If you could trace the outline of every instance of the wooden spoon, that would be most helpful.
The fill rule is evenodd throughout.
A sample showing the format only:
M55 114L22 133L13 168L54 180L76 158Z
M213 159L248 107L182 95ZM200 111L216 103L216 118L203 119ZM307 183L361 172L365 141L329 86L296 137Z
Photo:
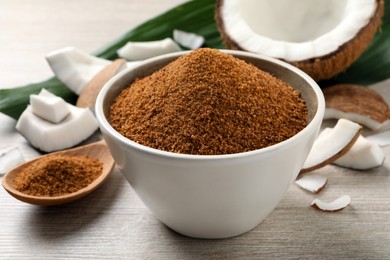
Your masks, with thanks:
M18 166L7 173L3 176L2 183L7 192L17 199L30 204L46 206L65 204L76 200L85 196L99 187L107 178L113 170L115 163L103 139L102 141L101 141L86 145L71 149L56 152L41 156ZM43 158L49 155L53 155L54 154L82 156L87 156L90 158L96 158L102 161L103 165L103 171L101 175L89 185L73 193L59 196L47 197L49 196L34 196L25 194L15 189L13 185L13 181L16 175L23 169L34 162Z
M100 91L105 84L122 69L126 61L123 59L117 59L97 73L87 84L82 91L79 96L76 103L76 107L89 108L93 108L97 97Z

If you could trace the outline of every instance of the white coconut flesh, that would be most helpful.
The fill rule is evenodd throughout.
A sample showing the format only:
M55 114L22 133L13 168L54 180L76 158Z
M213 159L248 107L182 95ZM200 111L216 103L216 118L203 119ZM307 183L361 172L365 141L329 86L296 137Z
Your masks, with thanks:
M15 147L11 147L8 149L4 149L0 150L0 175L1 175L7 172L19 164L25 161L22 154L19 148L14 146Z
M244 50L290 61L301 61L323 56L332 53L345 43L356 37L360 30L367 25L377 9L377 0L296 0L292 1L280 0L223 0L220 12L225 33Z
M298 186L305 190L309 191L313 193L317 193L321 191L325 186L327 183L327 178L322 176L310 175L304 175L294 182L298 185Z
M127 42L124 46L117 50L118 56L127 60L134 61L138 61L148 59L157 56L170 53L175 52L181 51L181 48L170 38L166 38L162 40L143 42Z
M390 144L390 130L386 131L380 132L379 133L368 136L365 138L368 140L375 143L380 146L385 146Z
M70 112L70 110L66 102L61 98L52 94L46 90L42 89L39 95L30 95L30 101L32 112L36 115L44 119L53 123L58 123L62 121Z
M375 143L368 140L362 136L360 136L348 152L344 155L332 163L337 165L357 170L368 170L377 167L381 166L384 162L385 158L385 155L382 149Z
M79 96L85 87L99 72L112 63L112 61L97 57L74 47L66 47L47 54L46 58L50 66L56 77L72 91ZM120 70L127 68L132 68L137 66L141 63L138 61L128 61L125 65L120 68Z
M174 41L178 43L182 46L192 50L194 50L201 47L204 43L205 42L205 38L203 36L193 33L175 29L173 32L173 37Z
M311 171L320 168L333 162L349 151L360 135L362 130L361 125L345 119L339 119L336 125L329 132L325 134L323 133L318 136L313 145L301 171L303 173Z
M44 152L49 152L61 150L74 146L91 136L98 128L98 124L92 112L87 108L79 108L68 103L66 103L68 107L69 113L60 123L54 123L43 118L33 113L33 111L30 105L26 108L19 118L15 127L30 143L33 146ZM48 98L50 96L55 97L55 95L44 90L40 95Z
M111 63L111 61L96 57L91 55L76 48L72 47L65 47L65 48L58 50L52 52L47 55L46 58L52 70L58 79L62 82L71 90L78 95L80 94L88 81L101 70L105 67Z
M351 199L350 196L346 195L343 195L334 200L330 202L327 202L317 198L312 201L311 203L311 207L324 211L328 212L332 212L341 210L347 207L351 203Z

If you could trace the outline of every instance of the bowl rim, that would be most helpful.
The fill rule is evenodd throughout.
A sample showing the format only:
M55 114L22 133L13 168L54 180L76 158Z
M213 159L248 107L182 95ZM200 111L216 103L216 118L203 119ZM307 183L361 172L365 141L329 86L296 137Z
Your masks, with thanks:
M270 57L263 55L236 50L232 50L218 49L228 54L244 56L259 59L274 63L293 72L305 80L314 92L317 100L317 109L311 121L299 132L293 136L281 142L263 148L239 153L214 155L206 155L184 154L171 152L157 149L140 144L122 135L112 127L105 115L103 109L103 104L106 96L110 89L116 82L134 69L152 64L162 59L173 58L177 58L192 51L181 51L162 55L151 58L141 62L138 66L127 68L117 74L106 83L98 95L95 105L95 114L98 122L101 129L110 134L112 138L119 142L140 152L162 157L174 159L205 160L211 160L230 159L246 157L259 155L272 152L298 140L309 132L314 131L317 124L321 124L325 111L325 101L322 90L314 80L303 71L286 62Z

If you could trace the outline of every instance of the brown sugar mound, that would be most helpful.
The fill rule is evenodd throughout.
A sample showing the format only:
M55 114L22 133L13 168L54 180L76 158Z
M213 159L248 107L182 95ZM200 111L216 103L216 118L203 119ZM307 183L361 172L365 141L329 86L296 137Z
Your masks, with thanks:
M63 195L75 192L87 186L100 176L103 171L103 163L98 159L79 156L57 155L50 155L34 162L22 170L15 178L13 182L15 188L19 191L26 194L36 196L48 196L50 197Z
M307 124L307 108L299 93L286 83L259 69L254 66L223 52L213 49L204 48L196 50L180 57L163 68L144 78L138 79L122 91L114 100L111 106L110 117L111 125L124 136L143 145L162 150L178 153L204 155L214 155L238 153L259 149L281 142L291 137L303 129Z

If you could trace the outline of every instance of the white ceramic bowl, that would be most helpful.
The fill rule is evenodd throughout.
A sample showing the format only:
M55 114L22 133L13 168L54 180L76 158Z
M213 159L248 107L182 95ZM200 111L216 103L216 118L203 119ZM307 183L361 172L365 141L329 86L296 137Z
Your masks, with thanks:
M125 138L110 125L108 117L111 103L121 90L136 78L148 75L187 52L182 52L165 55L148 60L138 67L126 70L117 75L104 86L97 99L95 110L101 131L117 164L130 184L144 203L160 221L172 229L187 236L203 238L224 238L238 235L248 231L255 227L274 209L298 174L311 148L322 122L325 106L324 98L321 90L309 76L291 65L275 59L239 51L225 51L239 58L245 60L287 82L301 93L308 107L310 122L302 131L289 139L269 147L244 153L221 155L192 155L178 154L159 150L144 146Z

